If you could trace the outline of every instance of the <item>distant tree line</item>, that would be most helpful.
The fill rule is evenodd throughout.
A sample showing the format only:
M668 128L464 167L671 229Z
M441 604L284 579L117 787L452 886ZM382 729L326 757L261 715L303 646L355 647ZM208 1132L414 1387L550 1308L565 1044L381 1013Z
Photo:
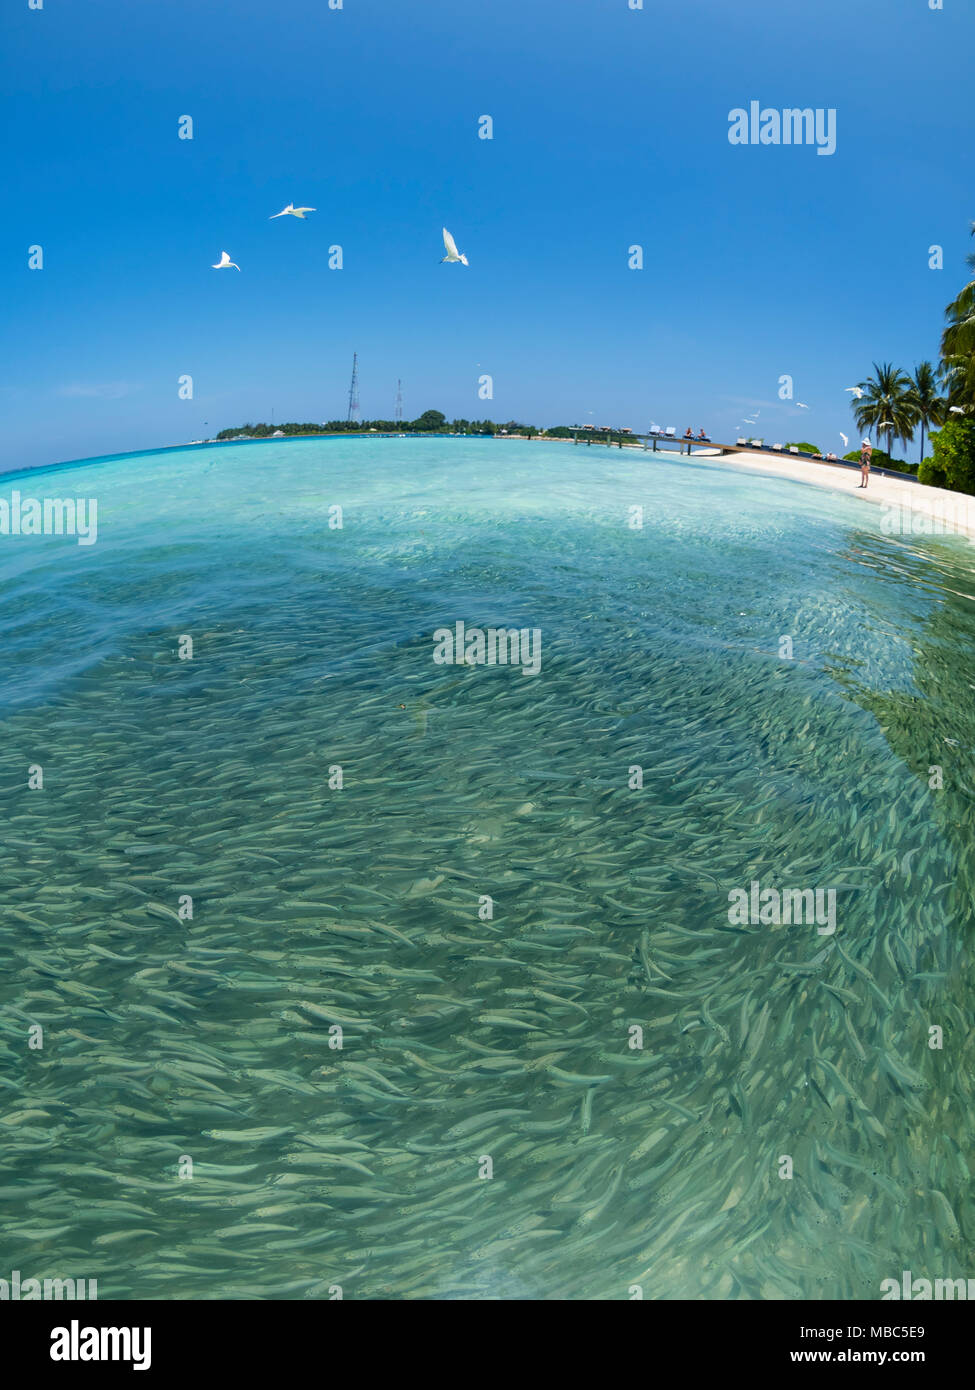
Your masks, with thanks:
M368 432L372 431L392 433L409 432L441 432L447 428L446 418L443 413L435 410L427 410L415 421L368 420L364 421L335 420L324 422L289 422L275 425L262 422L257 424L247 423L241 426L224 429L217 434L216 439L220 441L242 436L257 438L265 438L280 434L285 436Z
M584 439L619 442L631 437L618 430L598 431L563 425L545 429L512 420L500 423L487 419L482 420L458 418L448 422L444 414L436 410L428 410L412 421L370 420L360 421L334 420L320 423L310 422L289 422L280 424L250 423L221 430L215 437L219 442L237 438L269 438L278 434L286 436L376 432L392 434L409 433L441 433L483 435L497 435L503 433L528 437L568 439L577 434Z

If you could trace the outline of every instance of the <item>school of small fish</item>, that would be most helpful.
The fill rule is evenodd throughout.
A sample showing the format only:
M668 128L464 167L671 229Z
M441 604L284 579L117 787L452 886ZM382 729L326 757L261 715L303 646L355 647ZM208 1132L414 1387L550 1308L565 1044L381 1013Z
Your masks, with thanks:
M59 667L55 627L30 621L30 593L60 582L48 537L0 563L4 636L39 679L34 695L6 702L0 751L0 1273L97 1278L100 1299L722 1299L877 1298L884 1277L972 1277L975 1049L971 1024L975 698L972 563L960 545L890 541L836 501L793 484L628 457L582 463L579 450L445 441L326 442L275 447L292 504L278 509L261 449L216 454L212 528L164 539L155 520L200 464L179 456L139 462L140 503L124 460L92 470L103 536L64 611L71 649L94 655ZM456 620L542 628L542 672L432 664L433 628ZM837 930L729 922L729 892L751 884L836 890ZM347 504L345 529L331 534L320 523L322 496ZM645 528L627 529L628 502L647 505ZM178 659L178 635L193 635L193 659ZM793 635L794 660L778 656L780 635Z

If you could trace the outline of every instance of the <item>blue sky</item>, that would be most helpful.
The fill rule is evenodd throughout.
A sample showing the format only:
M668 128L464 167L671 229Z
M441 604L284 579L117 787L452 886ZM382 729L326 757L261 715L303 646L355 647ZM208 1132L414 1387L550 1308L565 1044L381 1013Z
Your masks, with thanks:
M907 366L936 355L944 307L964 282L975 199L970 73L975 14L969 0L855 0L679 0L646 0L641 12L622 0L345 0L340 12L317 0L238 0L232 5L183 0L46 1L39 12L16 0L4 9L0 64L10 112L0 276L1 468L187 441L246 420L322 420L345 415L352 351L359 351L363 417L392 417L398 376L408 418L431 406L461 417L702 427L725 439L757 408L761 433L841 451L840 430L855 436L844 388L865 377L876 358ZM836 108L838 149L729 145L729 112L754 100L766 107ZM443 222L471 266L440 266ZM306 222L268 217L290 201L319 209ZM778 378L787 372L808 412L777 400ZM27 270L28 246L44 246L44 270ZM629 245L644 246L645 269L627 269ZM929 245L944 246L945 270L928 269ZM476 398L481 373L494 377L494 400ZM177 139L178 117L193 116L194 140ZM210 269L225 248L243 271ZM494 140L477 139L478 117L493 117ZM344 269L328 270L329 245L343 246ZM180 375L193 375L194 399L178 399Z

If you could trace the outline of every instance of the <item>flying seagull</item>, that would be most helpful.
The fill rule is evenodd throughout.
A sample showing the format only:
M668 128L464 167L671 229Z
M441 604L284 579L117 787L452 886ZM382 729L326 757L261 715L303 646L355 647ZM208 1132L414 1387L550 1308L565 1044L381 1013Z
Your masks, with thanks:
M842 440L844 448L847 448L849 442L848 437L843 432L839 432Z
M950 413L964 414L966 413L964 409L956 406L950 407L949 408Z
M797 401L796 404L798 408L805 409L809 409L810 407L803 403Z
M864 393L862 388L857 386L850 388L845 388L846 392L853 393L858 400L861 399Z
M223 251L219 262L211 267L217 269L233 267L240 271L240 267L230 260L229 255L226 251Z
M289 203L282 211L277 214L272 215L268 220L273 220L278 217L286 215L291 215L304 220L306 213L317 211L317 209L310 207L305 207L295 208L293 203Z
M469 264L466 255L459 254L453 237L445 227L442 230L444 245L447 253L440 263L461 263L466 266Z

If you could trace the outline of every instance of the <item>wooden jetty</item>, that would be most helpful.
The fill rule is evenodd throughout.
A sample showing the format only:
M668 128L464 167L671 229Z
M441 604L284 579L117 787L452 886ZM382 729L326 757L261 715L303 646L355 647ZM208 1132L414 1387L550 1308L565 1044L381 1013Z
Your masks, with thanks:
M587 445L594 443L608 447L615 443L621 449L625 443L642 441L642 450L657 452L658 448L667 452L691 455L694 448L706 452L704 456L723 456L744 453L763 455L788 460L800 460L811 463L824 463L849 469L859 469L859 463L838 458L828 459L823 456L786 448L774 448L759 443L725 444L710 440L648 433L644 434L629 433L619 438L613 438L613 434L622 435L621 431L579 429L573 432L573 442L577 445L584 440ZM872 465L871 471L880 475L917 483L917 475Z

